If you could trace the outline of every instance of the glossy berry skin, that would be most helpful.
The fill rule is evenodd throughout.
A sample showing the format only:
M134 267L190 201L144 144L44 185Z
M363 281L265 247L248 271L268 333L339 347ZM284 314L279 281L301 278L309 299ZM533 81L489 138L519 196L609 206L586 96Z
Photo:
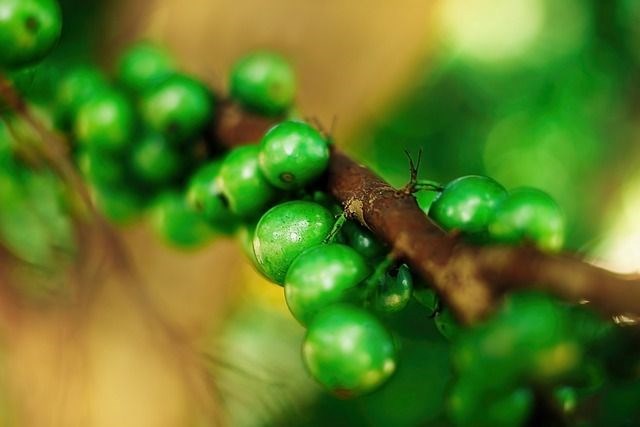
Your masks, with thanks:
M308 124L298 121L285 121L273 127L265 134L260 143L260 166L265 176L275 187L287 190L302 188L320 176L326 169L329 159L329 150L327 142L319 132Z
M378 288L375 297L375 306L376 310L382 313L395 313L404 309L410 301L413 289L413 280L409 268L404 264L399 267L396 277L386 274L382 284Z
M190 180L187 193L187 202L194 210L202 215L210 224L218 229L225 229L230 227L236 222L227 204L227 199L223 196L221 187L218 179L222 165L222 161L216 160L202 166L197 170ZM251 230L251 236L254 230ZM251 252L253 257L253 248Z
M352 221L346 221L341 231L348 245L350 246L368 260L377 260L387 253L387 249L384 244L379 241L369 230Z
M315 315L323 309L338 302L358 301L358 292L357 286L370 274L370 269L365 261L358 253L348 246L336 243L331 244L322 244L306 250L293 261L287 272L284 286L287 305L294 316L301 324L308 325Z
M97 68L88 66L81 66L71 70L64 74L57 86L55 92L55 100L56 112L63 126L66 127L72 122L81 107L93 98L100 95L108 90L108 84L103 74Z
M120 151L124 149L132 142L135 126L134 111L127 99L120 93L113 91L108 91L96 97L81 107L76 118L74 128L76 136L80 143L93 149L105 151Z
M254 251L257 260L261 268L270 279L276 283L283 284L289 267L296 257L306 250L322 243L331 231L335 219L328 210L317 203L305 201L290 201L275 206L265 213L256 226L253 243Z
M149 42L140 42L127 49L121 56L118 66L117 77L119 82L130 91L137 93L141 93L161 82L175 72L175 66L173 58L161 47Z
M144 120L151 128L163 134L172 142L183 142L198 135L213 115L214 109L214 102L213 97L207 88L200 82L190 77L176 74L164 80L146 93L142 101L141 109Z
M133 148L131 154L131 159L133 171L142 181L152 184L160 184L168 182L177 177L184 165L183 153L178 150L161 135L153 132L149 132L142 136Z
M554 200L545 192L531 188L520 188L511 192L496 208L488 229L491 239L497 242L516 244L525 241L530 241L541 249L549 251L556 251L561 249L564 242L565 226L565 220L563 212Z
M275 116L283 114L291 107L294 101L296 89L295 75L289 63L279 55L268 52L256 52L243 57L235 63L230 76L230 90L231 96L247 109L269 116Z
M444 190L440 195L431 205L429 209L429 216L446 231L457 230L467 233L475 233L484 231L493 214L495 207L506 195L506 190L493 179L483 176L470 175L459 178L447 184Z
M259 167L258 161L259 147L255 145L248 145L235 148L228 153L221 167L218 180L222 193L228 204L230 210L235 214L241 217L256 217L263 212L276 196L276 189L266 180Z
M307 368L313 377L327 389L339 397L346 398L358 396L374 390L384 383L393 373L396 367L396 352L392 336L374 316L365 310L350 305L338 304L327 308L318 314L309 326L303 345L303 359Z
M181 248L193 248L198 247L205 243L212 235L212 231L204 220L194 211L187 204L185 198L182 194L176 193L168 193L161 196L154 205L152 213L154 229L166 242Z
M56 0L3 0L0 4L0 64L5 67L10 68L20 67L31 64L40 60L50 52L58 41L61 32L62 20L60 8Z

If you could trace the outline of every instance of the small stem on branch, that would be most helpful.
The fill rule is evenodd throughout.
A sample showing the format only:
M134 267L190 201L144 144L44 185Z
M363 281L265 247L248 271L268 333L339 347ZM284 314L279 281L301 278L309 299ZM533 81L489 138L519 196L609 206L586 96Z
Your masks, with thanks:
M493 309L499 299L506 291L520 289L537 289L571 301L589 300L593 307L606 314L640 314L640 276L623 276L592 265L571 254L559 255L546 254L530 246L511 247L505 246L475 246L465 243L459 236L446 233L430 220L418 206L412 193L420 184L415 163L410 159L412 173L410 183L404 189L395 189L369 169L358 164L332 144L326 190L341 203L347 215L364 225L389 246L398 259L409 264L413 271L427 281L447 303L461 321L468 324L479 321ZM260 130L252 116L239 115L234 126L250 127L252 133L259 134ZM219 138L217 142L228 148L251 141L241 141L237 138ZM265 131L274 123L265 121L261 131Z

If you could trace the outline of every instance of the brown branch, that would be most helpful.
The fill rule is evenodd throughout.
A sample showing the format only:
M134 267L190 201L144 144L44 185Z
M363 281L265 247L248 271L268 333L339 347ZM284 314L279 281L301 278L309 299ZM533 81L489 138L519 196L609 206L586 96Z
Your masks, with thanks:
M592 265L572 255L549 255L532 247L478 246L466 244L457 236L446 233L431 221L419 208L411 192L394 188L369 169L358 164L337 148L333 146L328 174L327 189L343 206L347 214L367 227L388 244L393 252L431 285L465 323L472 323L481 319L492 310L498 298L507 290L528 288L542 290L571 301L588 300L594 307L607 314L640 314L640 278L636 276L622 276ZM237 115L239 110L233 106L236 115L231 129L216 133L219 144L229 147L258 139L224 138L224 134L235 135L247 126L253 135L266 130L274 121L264 120L261 130L252 116Z

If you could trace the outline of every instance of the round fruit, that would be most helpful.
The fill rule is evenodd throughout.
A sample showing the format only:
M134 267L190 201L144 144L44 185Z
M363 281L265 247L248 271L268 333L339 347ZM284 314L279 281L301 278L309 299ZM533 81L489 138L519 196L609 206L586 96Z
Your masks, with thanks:
M140 42L128 48L123 54L120 59L118 67L118 80L129 90L140 93L157 84L175 72L175 65L173 60L169 54L165 50L158 46L148 42Z
M285 282L285 294L287 305L294 316L302 325L307 325L318 312L330 305L340 302L346 302L358 299L357 285L363 281L370 273L369 268L363 258L350 247L340 244L326 244L313 247L300 254L292 263L287 272Z
M75 134L79 141L86 146L97 150L110 151L116 151L124 149L132 139L135 123L133 109L126 98L118 92L110 91L99 95L80 108L75 123Z
M376 260L383 256L387 251L386 247L367 229L352 221L346 221L341 231L349 246L350 246L368 260Z
M472 175L462 177L450 182L439 196L431 205L429 209L429 216L445 230L458 230L468 233L474 233L484 231L493 214L495 207L506 195L506 190L498 183L489 177Z
M283 283L288 270L294 259L304 251L323 242L330 232L334 222L334 218L328 210L317 203L305 201L290 201L275 206L265 213L257 224L254 236L253 245L256 258L262 269L270 279L279 284Z
M274 198L276 194L275 190L260 171L258 160L259 147L255 145L248 145L235 148L224 159L219 176L219 182L222 193L228 204L231 211L240 217L258 217L268 205Z
M198 169L191 179L188 187L187 198L187 202L194 210L198 212L212 225L218 228L226 228L235 222L228 205L228 200L223 196L221 187L219 183L218 178L222 164L218 159L209 163Z
M398 312L405 308L410 300L413 289L413 280L409 269L407 265L403 264L399 268L395 278L387 273L380 287L378 287L375 297L375 306L378 311L385 313L393 313Z
M396 353L392 336L374 316L365 310L348 305L338 304L327 308L318 314L309 326L303 345L303 359L308 370L317 381L337 396L345 398L357 396L374 390L386 381L396 369Z
M156 232L166 241L177 246L186 248L199 246L206 242L211 236L212 231L202 217L188 206L183 195L176 193L167 193L159 198L153 210L153 222Z
M107 152L103 152L86 148L81 148L78 153L77 158L78 167L85 177L92 185L113 187L117 187L125 182L127 174L122 159Z
M556 251L561 249L564 241L565 227L565 219L562 211L555 201L545 192L531 188L523 188L512 191L497 207L488 228L489 234L494 241L508 243L520 243L523 239L530 241L543 250Z
M533 395L528 388L519 388L505 392L501 391L500 396L492 396L486 392L482 383L477 383L477 378L463 377L454 387L451 393L449 404L450 416L456 426L467 427L518 427L523 425L532 408L533 402Z
M3 0L0 6L0 64L9 67L21 67L40 60L50 52L60 37L62 20L60 8L56 0Z
M184 163L183 155L175 147L168 143L162 135L155 133L147 133L133 148L131 155L133 170L144 182L155 184L161 183L165 183L175 178L180 172Z
M80 66L69 71L62 77L56 88L55 95L55 100L56 112L65 128L73 120L81 107L93 98L104 92L108 89L108 84L104 76L98 69L88 66Z
M304 122L296 121L285 121L271 128L263 137L260 144L260 166L266 178L275 186L279 188L289 190L303 187L311 182L323 173L329 162L329 150L327 142L318 131Z
M256 52L248 55L238 60L231 71L230 82L230 90L232 97L245 107L254 111L271 116L276 116L284 113L294 102L296 87L295 75L289 63L279 55L268 52Z
M204 128L213 115L214 107L213 97L206 87L200 82L192 78L182 75L173 75L152 88L145 96L142 102L142 114L147 124L155 130L162 133L172 142L182 142L198 135Z

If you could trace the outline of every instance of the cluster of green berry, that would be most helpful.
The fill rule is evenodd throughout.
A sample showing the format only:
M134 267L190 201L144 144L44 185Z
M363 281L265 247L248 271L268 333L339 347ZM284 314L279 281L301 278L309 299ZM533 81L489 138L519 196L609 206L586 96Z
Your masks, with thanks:
M150 43L135 44L121 56L113 84L96 68L85 64L64 71L49 102L38 106L38 113L71 138L73 153L102 211L115 222L126 221L149 206L156 230L163 238L179 247L196 247L216 233L238 233L258 272L282 287L290 312L307 330L301 352L309 372L323 386L342 398L356 396L375 390L391 376L397 366L398 346L385 321L404 309L413 298L423 305L444 337L451 341L453 362L459 376L450 394L450 419L460 426L521 426L528 420L534 403L534 390L550 390L558 406L567 414L605 390L630 403L621 408L602 398L603 418L617 426L634 416L637 386L627 380L637 377L637 346L630 348L620 345L634 340L620 337L621 329L594 317L589 310L533 294L512 294L494 316L475 328L462 328L426 284L415 285L409 268L388 256L388 248L364 227L346 218L337 203L323 191L322 179L330 159L330 138L291 113L297 87L291 66L277 54L261 52L248 55L235 63L229 80L231 100L246 110L278 121L261 139L225 152L205 138L208 124L214 121L218 103L213 93L200 80L179 71L170 55ZM558 251L563 244L565 224L562 212L550 196L533 188L508 191L487 176L465 176L442 187L432 183L417 194L418 203L428 216L446 231L455 232L473 244L532 244L546 251ZM0 135L0 235L4 244L26 241L15 238L16 233L58 230L70 234L70 222L53 222L46 228L33 226L28 207L14 203L24 192L61 217L61 201L45 191L59 184L47 174L26 174L14 155L21 148L20 127L15 117L2 117L9 124ZM2 0L5 12L0 18L0 64L13 70L37 62L53 47L60 31L60 12L53 0ZM16 87L28 86L29 76L17 72L13 74ZM22 186L5 185L19 175ZM9 247L30 254L33 248Z
M534 188L519 188L507 193L504 187L491 178L483 176L464 176L447 184L440 195L428 206L423 205L423 209L427 210L430 217L445 230L460 232L471 241L482 243L494 243L517 244L529 242L546 251L556 251L562 248L564 242L565 226L564 216L558 205L548 194Z

